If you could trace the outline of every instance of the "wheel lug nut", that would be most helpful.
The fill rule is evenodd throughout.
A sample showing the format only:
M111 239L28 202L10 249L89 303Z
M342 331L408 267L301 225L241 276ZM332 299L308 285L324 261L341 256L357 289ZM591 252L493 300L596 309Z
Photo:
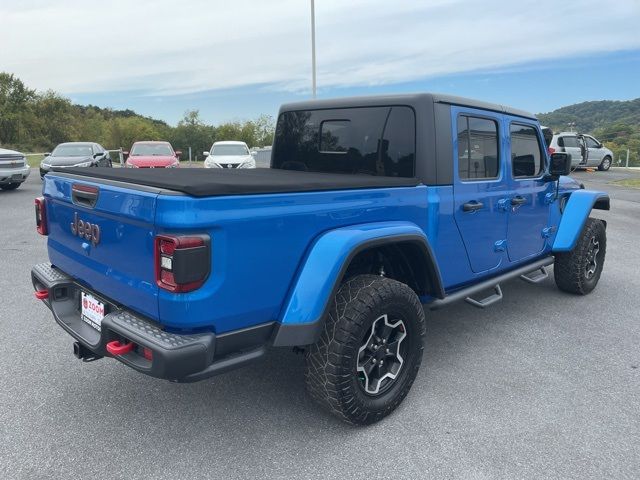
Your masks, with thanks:
M382 359L380 362L381 367L383 365L384 363L384 362Z
M388 355L390 352L390 351L387 347L386 352Z
M376 358L375 360L374 358L372 361L373 364L376 364L377 362Z

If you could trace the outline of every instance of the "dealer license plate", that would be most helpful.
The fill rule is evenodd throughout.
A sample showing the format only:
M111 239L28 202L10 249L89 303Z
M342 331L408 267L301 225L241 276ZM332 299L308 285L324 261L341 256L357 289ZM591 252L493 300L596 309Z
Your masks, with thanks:
M105 315L105 305L93 296L85 292L81 292L81 318L88 324L99 331L101 328L101 322Z

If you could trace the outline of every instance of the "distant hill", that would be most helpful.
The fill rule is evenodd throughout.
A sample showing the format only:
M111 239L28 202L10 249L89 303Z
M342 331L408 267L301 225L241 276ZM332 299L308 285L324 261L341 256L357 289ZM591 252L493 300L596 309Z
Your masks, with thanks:
M548 113L537 114L543 125L551 127L555 131L564 131L568 129L568 124L573 123L579 132L588 133L598 129L609 127L613 124L620 123L632 126L640 126L640 98L627 101L612 101L608 100L584 102L560 108Z
M571 130L592 134L614 152L614 163L623 162L629 149L629 166L640 166L640 98L628 101L590 101L563 107L548 113L537 114L541 124L550 127L556 132L570 130L569 123L574 124Z

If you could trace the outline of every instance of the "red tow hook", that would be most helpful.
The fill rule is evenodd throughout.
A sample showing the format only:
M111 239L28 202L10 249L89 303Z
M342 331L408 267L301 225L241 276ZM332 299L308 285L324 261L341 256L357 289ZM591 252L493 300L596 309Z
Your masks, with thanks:
M134 349L135 345L133 342L122 344L119 341L115 340L114 341L108 342L106 346L107 351L111 354L115 356L122 355L130 352Z
M35 297L40 300L43 300L48 298L49 297L49 293L48 290L38 290L34 292Z

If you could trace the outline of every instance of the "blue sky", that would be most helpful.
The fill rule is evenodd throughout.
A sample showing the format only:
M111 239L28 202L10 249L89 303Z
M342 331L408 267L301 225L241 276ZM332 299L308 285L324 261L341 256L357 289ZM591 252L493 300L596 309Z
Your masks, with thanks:
M0 18L5 19L0 35L0 56L0 69L14 73L37 90L54 89L78 103L123 109L127 108L175 124L186 110L198 109L207 123L250 118L262 113L275 115L280 103L310 98L309 2L305 0L236 0L232 2L217 0L66 0L2 0ZM499 1L443 0L390 2L383 0L316 0L318 87L319 98L396 92L433 91L472 97L505 104L538 113L585 100L616 99L640 98L640 3L636 0L612 0L606 4L593 0L558 1L540 0Z
M608 99L615 100L626 100L640 97L640 49L589 56L572 57L543 62L534 62L507 68L441 76L412 82L371 86L356 86L345 88L319 88L318 98L386 93L418 92L423 91L454 94L508 105L537 113L544 113L563 106L584 101ZM73 100L85 105L89 103L112 108L131 108L139 113L175 123L187 109L198 109L203 119L210 123L237 119L252 118L261 113L275 116L281 103L309 98L309 91L290 92L273 90L267 85L252 85L246 87L200 92L184 95L148 97L144 92L130 92L94 93L73 95Z

